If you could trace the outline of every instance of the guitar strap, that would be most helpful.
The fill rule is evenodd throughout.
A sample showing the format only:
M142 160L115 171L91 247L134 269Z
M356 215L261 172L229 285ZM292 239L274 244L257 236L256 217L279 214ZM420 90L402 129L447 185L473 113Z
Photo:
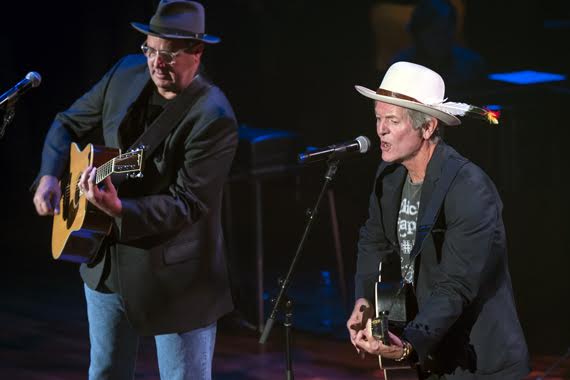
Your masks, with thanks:
M194 78L189 86L172 100L151 124L136 140L131 146L128 151L144 146L144 153L145 157L150 157L155 150L163 141L173 129L194 105L200 97L211 85L199 75Z
M431 231L437 220L439 213L442 208L445 197L452 183L459 171L468 161L464 158L452 157L446 161L445 165L442 171L442 176L441 176L423 215L418 224L414 246L410 254L410 262L413 263L416 257L420 254L425 238Z

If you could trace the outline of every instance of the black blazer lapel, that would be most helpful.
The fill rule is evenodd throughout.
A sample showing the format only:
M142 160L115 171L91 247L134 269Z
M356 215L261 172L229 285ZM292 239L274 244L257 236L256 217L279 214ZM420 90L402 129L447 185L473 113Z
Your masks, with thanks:
M383 227L387 238L394 248L399 246L397 235L397 222L401 199L402 190L407 171L402 165L396 164L390 164L380 174L377 180L377 190L376 194L378 198L381 211Z
M441 176L444 163L447 157L444 141L440 141L436 147L433 155L428 164L426 171L426 175L422 187L422 191L420 199L420 208L418 214L418 223L423 219L426 209L426 205L428 205L432 198L433 193Z

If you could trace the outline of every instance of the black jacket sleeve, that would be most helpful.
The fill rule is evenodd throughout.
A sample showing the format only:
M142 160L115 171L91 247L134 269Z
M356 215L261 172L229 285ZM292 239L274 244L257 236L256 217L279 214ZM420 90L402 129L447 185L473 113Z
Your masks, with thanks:
M46 136L42 153L42 161L40 170L35 182L45 175L52 175L60 179L68 163L69 155L69 149L71 142L80 140L84 135L93 130L102 126L102 113L105 94L110 80L113 74L119 66L121 62L119 62L97 83L86 93L72 104L66 111L57 114Z

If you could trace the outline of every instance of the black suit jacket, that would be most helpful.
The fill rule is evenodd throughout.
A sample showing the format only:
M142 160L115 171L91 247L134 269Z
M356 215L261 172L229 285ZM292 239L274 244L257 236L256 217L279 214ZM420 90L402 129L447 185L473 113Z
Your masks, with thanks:
M145 161L144 178L125 183L119 190L123 208L121 217L116 219L114 236L110 240L105 254L94 264L81 266L81 276L89 287L96 289L100 284L104 269L109 269L118 282L116 291L124 298L127 316L132 325L142 334L156 334L186 331L208 325L233 308L228 281L221 224L221 203L223 188L237 145L237 124L231 106L219 88L211 85L199 98L154 154ZM124 57L92 89L79 99L67 110L57 115L45 140L40 176L47 174L61 176L67 164L69 145L72 140L80 140L95 130L101 129L106 146L122 148L119 130L124 127L135 102L150 80L145 56L138 55Z
M434 228L426 238L421 252L415 263L416 268L414 288L419 310L417 316L407 325L403 337L411 343L424 367L440 374L446 374L446 379L522 379L529 371L528 353L523 333L517 316L507 262L506 236L502 220L502 203L492 180L478 167L469 161L459 172L448 192ZM382 261L382 274L392 278L400 276L400 251L397 235L397 222L403 184L408 171L401 165L383 163L378 170L374 189L370 199L369 218L361 229L358 250L356 282L356 297L374 301L374 283L378 278L378 265ZM418 219L421 220L440 177L444 163L453 157L463 159L453 148L440 141L428 165L422 189Z

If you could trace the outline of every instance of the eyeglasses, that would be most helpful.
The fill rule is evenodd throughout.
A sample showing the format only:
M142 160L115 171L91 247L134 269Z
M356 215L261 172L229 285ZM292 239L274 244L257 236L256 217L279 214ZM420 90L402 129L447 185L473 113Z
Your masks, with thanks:
M177 51L173 52L165 50L158 50L148 46L146 42L141 45L141 49L144 55L149 59L154 59L158 56L167 64L174 64L175 60L178 55L185 51L189 51L191 49L190 47L181 49Z

